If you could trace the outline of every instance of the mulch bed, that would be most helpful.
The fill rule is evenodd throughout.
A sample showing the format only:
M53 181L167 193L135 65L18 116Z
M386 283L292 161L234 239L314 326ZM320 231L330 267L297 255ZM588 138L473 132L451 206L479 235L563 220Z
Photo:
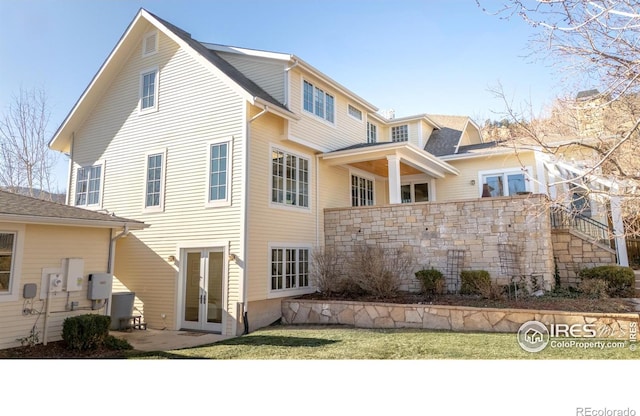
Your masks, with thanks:
M94 350L86 351L82 351L67 349L64 341L48 342L47 345L39 344L32 346L24 346L0 350L0 359L94 359L121 358L125 357L126 352L121 350L113 350L105 348L101 348Z

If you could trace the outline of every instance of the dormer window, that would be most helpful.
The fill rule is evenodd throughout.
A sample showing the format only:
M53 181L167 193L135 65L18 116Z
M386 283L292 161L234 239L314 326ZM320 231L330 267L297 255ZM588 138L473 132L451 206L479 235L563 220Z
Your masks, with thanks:
M152 55L156 53L158 49L158 33L156 30L145 35L143 39L142 50L142 56L144 57Z
M404 124L406 125L395 126L391 128L391 136L392 142L401 142L408 141L409 136L408 135L408 125Z

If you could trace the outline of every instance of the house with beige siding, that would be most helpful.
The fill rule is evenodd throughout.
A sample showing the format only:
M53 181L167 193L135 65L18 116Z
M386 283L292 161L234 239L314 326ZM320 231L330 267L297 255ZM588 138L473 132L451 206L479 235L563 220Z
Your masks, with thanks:
M527 158L483 141L478 126L468 117L421 114L407 117L383 116L377 107L295 55L214 44L193 39L190 34L142 8L52 138L50 148L70 155L68 205L112 213L151 225L148 229L131 230L127 238L116 241L113 290L136 292L135 307L151 328L186 329L236 334L267 325L279 319L281 299L315 291L310 271L312 250L325 244L325 210L332 208L414 204L481 198L484 183L494 188L490 196L507 196L524 192L545 194L543 165L531 151Z
M109 296L98 294L93 297L91 289L98 276L110 280L115 260L115 245L117 240L125 238L130 231L143 229L145 225L141 222L7 192L0 190L0 350L25 344L61 340L62 322L68 317L86 313L109 314Z

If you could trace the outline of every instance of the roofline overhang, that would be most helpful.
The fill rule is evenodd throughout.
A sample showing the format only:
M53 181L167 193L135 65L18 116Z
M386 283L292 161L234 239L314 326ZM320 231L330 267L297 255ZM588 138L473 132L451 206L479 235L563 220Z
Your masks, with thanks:
M470 159L482 157L494 156L501 155L509 154L514 152L514 148L502 148L498 150L493 150L485 152L479 153L461 153L439 156L440 159L444 161L450 161ZM537 150L531 149L525 149L519 148L518 150L519 152L526 151L530 151L534 152Z
M379 159L384 156L387 156L392 151L408 164L420 170L428 170L428 173L436 176L443 177L447 173L454 175L459 175L460 171L456 168L414 145L406 142L391 142L368 147L340 150L323 154L319 157L329 161L334 160L334 161L351 156L362 156L357 162ZM435 165L443 172L436 172L432 169L420 166L425 162ZM367 156L374 156L375 152L381 154L380 157L376 157L368 159ZM354 162L345 162L349 164ZM340 165L340 162L335 163Z
M259 97L253 97L253 101L249 100L251 104L256 106L261 107L268 112L282 117L292 121L296 121L300 120L300 117L294 113L276 106L269 102Z
M12 214L0 214L0 222L20 223L46 225L75 226L83 227L100 228L113 229L126 228L130 230L141 230L149 227L151 225L135 221L115 221L110 220L106 221L98 220L55 217L49 217L28 215Z
M425 121L429 124L431 124L434 128L441 129L442 127L428 116L428 114L420 114L391 119L385 119L384 117L380 116L385 123L390 126L396 124L403 123L409 121L416 121L421 120Z

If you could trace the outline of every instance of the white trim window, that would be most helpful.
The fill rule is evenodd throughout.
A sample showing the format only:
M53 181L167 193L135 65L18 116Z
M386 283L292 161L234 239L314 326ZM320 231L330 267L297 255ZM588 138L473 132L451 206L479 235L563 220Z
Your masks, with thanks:
M75 202L75 206L95 207L101 205L102 182L103 178L104 168L103 164L95 164L97 165L90 166L78 167L76 175Z
M429 201L429 182L413 182L411 183L401 185L401 202L406 203L425 202Z
M7 301L14 301L18 299L19 289L19 283L21 275L22 254L24 249L23 241L25 226L14 224L0 224L0 302Z
M374 184L373 180L352 174L351 177L351 185L352 205L353 207L364 206L369 206L374 205Z
M377 125L367 122L367 143L376 143L377 141Z
M164 206L164 193L165 169L166 151L159 151L161 152L148 153L146 156L146 171L145 186L145 200L144 207L146 211L162 211Z
M481 197L492 197L511 196L531 191L530 190L528 175L530 171L528 167L525 169L510 169L491 171L485 171L479 172L481 188Z
M220 140L210 143L208 153L208 176L207 199L208 205L212 206L229 205L230 201L231 164L230 164L232 141L226 138L225 140Z
M348 104L348 114L353 118L359 121L363 120L363 112L350 104Z
M317 87L305 80L303 83L303 106L304 110L333 124L335 120L335 100L334 96Z
M140 112L148 112L157 110L158 94L158 84L159 72L157 67L155 68L149 69L140 73Z
M271 272L270 275L271 281L270 285L271 291L282 291L296 289L310 288L310 275L309 271L310 257L309 248L289 247L270 247L270 253Z
M142 57L150 56L158 52L158 31L154 30L146 34L143 39L142 46Z
M307 208L309 207L309 172L310 164L309 159L273 147L271 156L272 160L272 172L271 170L272 183L271 187L272 191L271 202L277 204Z
M409 137L408 130L408 125L404 124L405 125L393 126L391 128L391 138L392 142L401 142L408 141Z

